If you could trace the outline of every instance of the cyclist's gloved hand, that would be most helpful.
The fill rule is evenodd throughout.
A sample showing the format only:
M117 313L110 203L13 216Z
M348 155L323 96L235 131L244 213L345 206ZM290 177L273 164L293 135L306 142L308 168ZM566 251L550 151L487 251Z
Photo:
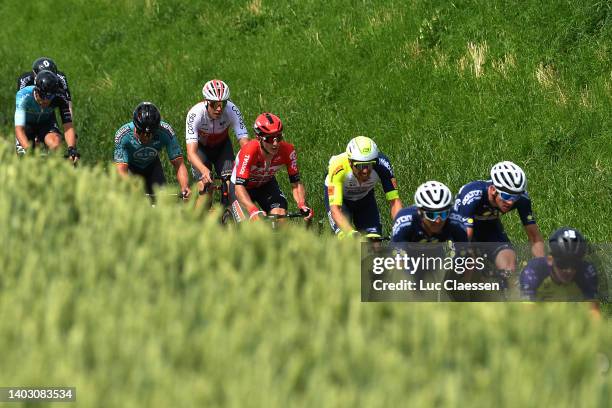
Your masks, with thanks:
M183 200L187 200L190 196L191 195L191 191L189 187L187 187L181 191L180 195Z
M251 221L255 221L260 219L260 217L265 217L266 215L266 213L265 212L260 210L256 207L254 205L249 211L249 217Z
M314 211L309 207L304 204L306 203L299 203L298 205L300 212L304 217L304 220L308 221L312 220L312 219L314 215Z
M69 146L65 155L64 156L65 158L69 158L74 161L77 161L80 157L80 155L76 147L72 146Z
M202 174L199 180L200 181L201 181L206 185L213 182L212 181L210 170L206 169Z

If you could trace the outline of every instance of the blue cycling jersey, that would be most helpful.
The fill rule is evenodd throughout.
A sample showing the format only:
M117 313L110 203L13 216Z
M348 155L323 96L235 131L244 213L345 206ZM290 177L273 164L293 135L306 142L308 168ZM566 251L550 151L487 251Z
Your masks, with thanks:
M488 188L493 184L491 180L486 181L481 180L468 183L462 187L456 197L453 209L453 213L462 218L465 227L473 227L479 224L483 225L498 222L502 213L491 205L488 198ZM512 206L511 211L516 209L518 212L523 225L535 224L536 222L532 211L531 200L525 191Z
M34 95L34 86L28 86L19 90L16 94L15 126L37 125L54 121L55 117L55 109L59 108L63 124L72 123L72 117L68 103L63 95L57 95L53 97L49 106L44 108L36 102Z
M392 235L391 240L394 242L443 242L451 241L456 242L467 242L467 234L461 223L454 219L448 219L440 233L431 235L427 234L422 225L422 220L417 207L413 205L402 209L397 213L392 230Z
M140 169L144 169L155 161L162 149L166 148L170 161L182 156L182 150L176 138L175 132L168 123L161 121L160 127L154 133L149 143L143 144L135 137L134 128L134 124L130 122L122 126L115 134L115 139L114 162L119 163L125 163Z
M573 301L593 299L597 296L597 273L594 265L585 261L581 261L578 266L576 274L571 282L564 284L556 282L552 277L553 268L545 257L531 259L520 275L520 281L521 295L531 300L544 300Z

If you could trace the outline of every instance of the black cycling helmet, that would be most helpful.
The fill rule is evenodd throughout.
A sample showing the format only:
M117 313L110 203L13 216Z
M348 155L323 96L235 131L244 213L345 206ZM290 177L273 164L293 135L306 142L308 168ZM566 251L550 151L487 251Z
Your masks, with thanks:
M50 71L56 74L57 74L57 67L55 63L52 59L45 57L40 57L34 61L32 68L32 70L36 76L40 71L41 71L45 70Z
M154 131L159 128L161 117L160 113L158 109L153 103L149 102L141 102L136 108L133 115L133 122L135 127L137 131L149 133Z
M57 94L59 87L59 80L58 76L54 73L46 70L42 70L36 75L35 80L35 89L41 97L45 98Z
M585 256L587 249L587 242L583 235L576 229L568 227L562 227L555 231L549 238L549 244L551 255L556 259L577 261L581 259Z

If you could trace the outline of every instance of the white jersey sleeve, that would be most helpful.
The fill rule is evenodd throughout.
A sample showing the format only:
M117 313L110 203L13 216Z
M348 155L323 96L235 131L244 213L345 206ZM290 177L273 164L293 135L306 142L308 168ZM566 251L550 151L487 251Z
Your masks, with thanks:
M243 116L240 110L237 105L230 101L228 103L225 109L225 113L228 117L232 128L235 134L236 139L239 140L243 138L248 137L248 132L246 127L244 123Z
M198 143L199 134L198 133L198 129L199 129L204 116L206 113L206 106L205 102L200 102L192 107L189 111L186 118L186 144Z

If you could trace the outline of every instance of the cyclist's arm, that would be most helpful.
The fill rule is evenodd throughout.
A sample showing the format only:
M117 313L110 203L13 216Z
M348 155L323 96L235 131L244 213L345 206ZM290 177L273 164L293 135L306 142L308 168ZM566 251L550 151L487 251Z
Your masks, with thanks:
M397 214L403 207L402 203L399 197L389 201L390 208L391 214L391 218L394 219L396 218Z
M181 188L181 192L189 189L188 179L188 175L186 167L183 160L182 155L170 161L175 169L176 173L176 177L179 184Z
M25 131L25 126L15 126L15 133L16 137L19 142L19 143L24 149L28 149L30 146L30 144Z
M127 177L129 173L128 172L128 164L126 163L115 163L116 168L119 175L123 177Z
M345 215L342 210L342 205L330 205L330 210L332 218L335 224L343 231L347 233L353 231L354 229L352 225L348 219Z
M466 233L468 241L471 242L473 238L473 227L466 227Z
M397 181L394 174L393 169L387 156L381 153L374 168L379 175L382 186L385 193L385 197L390 204L391 218L395 219L397 214L403 207L403 206L398 193Z
M244 123L243 115L237 105L231 102L227 105L228 114L232 128L240 146L241 147L249 141L247 129Z
M16 106L14 119L15 123L15 131L16 137L20 144L24 149L28 149L30 146L25 130L26 120L26 109L25 111L26 97L19 91L16 96Z
M63 124L64 132L64 136L68 147L76 147L76 135L72 122L68 122L70 123L65 123Z
M529 240L531 244L531 250L534 257L541 257L545 256L545 250L544 241L542 237L541 233L537 224L529 224L524 226L526 232Z
M187 157L190 164L198 170L202 176L201 181L208 183L212 182L210 175L210 170L204 164L198 154L198 142L194 143L187 143L186 147L187 153Z
M300 182L302 181L296 181L298 182L291 183L292 187L292 194L295 201L298 205L306 203L306 198L305 200L306 195L304 185Z
M238 201L241 206L246 209L250 213L256 205L252 201L248 192L244 185L236 184L235 187L235 194Z

